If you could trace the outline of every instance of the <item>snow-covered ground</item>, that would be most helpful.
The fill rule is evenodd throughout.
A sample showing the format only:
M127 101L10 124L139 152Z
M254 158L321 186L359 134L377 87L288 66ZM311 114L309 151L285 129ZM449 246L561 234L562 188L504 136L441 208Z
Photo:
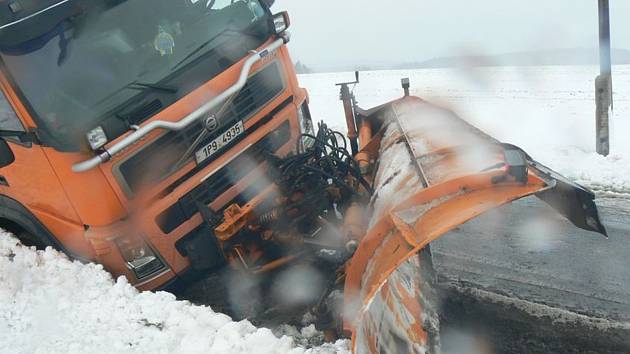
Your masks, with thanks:
M297 347L293 338L286 336L278 338L268 329L255 328L249 321L234 322L228 316L214 312L210 307L196 306L184 301L177 301L173 295L163 292L156 293L146 292L140 293L123 278L115 280L99 265L72 262L54 250L37 251L20 245L11 235L0 231L0 353L178 353L229 354L233 353L300 354L317 354L348 353L349 341L342 341L307 350ZM301 337L317 335L312 326L301 330Z
M570 178L599 192L630 194L630 66L618 66L613 68L614 102L614 115L611 121L611 154L607 158L595 154L595 120L594 79L599 69L593 66L583 67L577 66L571 67L550 66L546 67L496 67L457 69L432 69L362 72L361 81L355 91L360 107L369 108L401 96L400 78L408 76L411 80L411 93L452 109L469 122L500 140L520 146L536 159ZM329 126L345 131L343 112L335 83L354 80L353 72L300 75L300 83L309 90L313 118L326 121Z

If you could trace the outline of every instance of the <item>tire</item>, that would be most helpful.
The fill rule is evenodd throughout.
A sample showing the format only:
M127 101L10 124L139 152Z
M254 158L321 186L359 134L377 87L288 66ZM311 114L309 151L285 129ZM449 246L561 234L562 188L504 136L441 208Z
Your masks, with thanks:
M55 246L43 237L39 237L35 234L33 234L25 230L23 230L15 235L20 241L23 245L28 246L35 246L37 250L44 250L48 247L56 248Z
M39 236L35 233L30 232L28 231L20 225L16 223L6 219L0 219L0 228L3 229L17 237L20 242L24 245L29 247L34 246L39 250L44 250L45 248L50 246L54 248L54 246L47 238Z

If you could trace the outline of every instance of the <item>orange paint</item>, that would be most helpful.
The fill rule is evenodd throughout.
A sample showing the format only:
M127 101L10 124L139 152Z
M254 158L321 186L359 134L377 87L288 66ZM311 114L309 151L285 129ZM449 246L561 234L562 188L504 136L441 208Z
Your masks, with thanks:
M549 188L544 176L539 176L534 170L529 171L526 185L505 174L503 148L495 141L447 112L443 114L430 114L434 108L418 98L410 97L391 104L395 114L393 119L399 119L404 133L396 131L381 139L381 152L403 143L408 136L416 160L430 183L427 188L416 188L416 193L396 195L396 191L406 187L411 179L417 177L415 169L402 170L406 175L399 176L394 194L395 204L377 214L372 214L373 223L346 267L345 295L347 311L354 311L345 317L344 329L353 333L353 349L368 348L373 353L378 353L381 346L387 346L387 333L377 333L366 324L373 322L372 313L380 308L376 299L381 298L385 301L394 319L393 330L406 334L405 343L426 345L428 338L419 320L422 316L421 289L414 293L407 292L397 272L408 268L408 262L425 246L449 231L476 216L514 200L545 190ZM477 159L468 159L472 147L485 153ZM378 122L381 118L377 115L363 118ZM460 146L464 142L474 142L474 146L468 148ZM357 308L349 307L358 299L361 305ZM404 321L410 316L417 321ZM451 140L442 138L451 135ZM389 122L383 121L384 128Z

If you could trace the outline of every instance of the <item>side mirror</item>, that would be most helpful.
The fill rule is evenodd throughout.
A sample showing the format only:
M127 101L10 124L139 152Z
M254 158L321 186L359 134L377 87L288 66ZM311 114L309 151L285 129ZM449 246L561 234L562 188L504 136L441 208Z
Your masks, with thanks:
M279 35L286 31L289 28L290 24L290 19L287 11L273 15L273 23L275 32Z
M12 151L9 145L4 139L0 139L0 168L5 167L11 164L15 161L15 156Z

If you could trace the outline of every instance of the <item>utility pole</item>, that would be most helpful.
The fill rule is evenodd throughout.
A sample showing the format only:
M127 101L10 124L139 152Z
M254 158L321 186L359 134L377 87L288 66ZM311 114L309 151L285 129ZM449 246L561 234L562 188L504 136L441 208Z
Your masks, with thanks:
M600 62L600 73L595 80L596 96L596 152L607 157L610 151L609 122L609 115L612 110L613 105L612 96L612 74L611 51L610 26L609 15L609 0L598 0L599 18L599 40Z

